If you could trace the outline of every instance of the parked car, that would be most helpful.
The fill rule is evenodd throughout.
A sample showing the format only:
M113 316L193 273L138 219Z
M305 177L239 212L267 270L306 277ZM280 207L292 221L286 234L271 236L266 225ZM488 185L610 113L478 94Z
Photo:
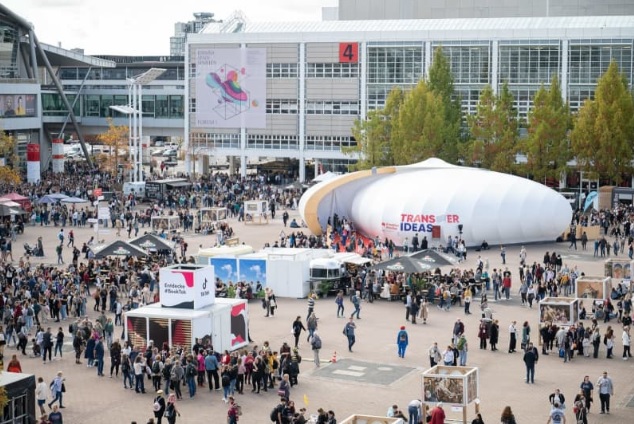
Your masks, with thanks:
M163 156L163 154L165 151L165 149L160 149L153 151L151 155L154 156Z
M166 167L174 167L178 165L178 162L175 160L170 160L163 162L164 163Z
M177 156L178 153L176 149L165 149L162 154L162 156L168 157Z

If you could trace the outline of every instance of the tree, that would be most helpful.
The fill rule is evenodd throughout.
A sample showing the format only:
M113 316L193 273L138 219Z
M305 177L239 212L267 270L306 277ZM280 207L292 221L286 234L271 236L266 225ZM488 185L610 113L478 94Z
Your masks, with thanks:
M589 99L584 102L576 117L571 135L571 147L580 168L591 175L608 178L617 184L621 182L623 175L632 171L632 165L634 141L634 103L626 79L619 71L616 62L612 61L606 72L598 80L594 100Z
M455 90L453 77L451 72L450 63L439 45L435 51L432 64L429 70L428 81L428 86L430 90L440 96L443 103L445 112L444 116L443 131L445 138L443 142L444 146L441 158L449 162L455 163L458 158L458 144L461 138L461 121L462 117L459 97Z
M19 159L17 155L16 142L15 138L13 136L9 135L0 129L0 158L4 158L4 162L0 161L0 181L11 184L19 184L22 179L21 173L19 169Z
M392 151L395 164L400 165L415 163L430 157L445 157L447 135L446 135L444 103L439 95L431 91L425 81L420 81L413 90L407 93L402 106L399 111L397 120L393 123L394 127L392 133Z
M107 118L108 126L109 127L107 131L98 135L98 140L102 143L110 148L110 154L102 156L102 163L105 165L106 169L110 169L114 174L118 173L120 160L119 160L121 151L128 152L128 145L129 127L124 125L120 126L115 126L112 118ZM127 159L127 154L123 156Z
M477 164L484 168L496 171L510 173L515 169L515 156L517 152L518 126L517 115L513 105L514 100L506 82L502 87L500 93L496 96L491 87L487 86L480 94L476 114L468 117L468 123L472 139L465 147L466 161L472 164Z
M565 170L567 161L572 158L567 145L567 135L570 128L570 117L569 110L562 97L558 77L553 77L550 87L546 89L543 85L535 94L533 107L528 116L528 136L522 144L523 151L527 157L526 171L531 174L536 181L543 181L547 178L559 179L561 175Z
M352 132L357 142L356 146L348 149L344 149L344 152L351 153L355 152L360 154L360 159L354 167L357 170L369 169L373 167L387 166L394 164L393 155L393 147L391 143L392 135L392 126L398 116L399 111L405 96L404 92L398 87L394 87L391 91L387 98L385 107L381 109L369 111L365 120L356 120L353 127Z

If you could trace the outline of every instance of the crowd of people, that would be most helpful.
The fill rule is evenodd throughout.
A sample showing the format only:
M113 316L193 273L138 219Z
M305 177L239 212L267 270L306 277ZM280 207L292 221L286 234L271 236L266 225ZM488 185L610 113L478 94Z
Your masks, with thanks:
M15 233L4 238L0 271L5 295L2 299L4 341L7 346L19 349L9 364L10 370L22 370L19 355L49 361L63 354L64 340L72 340L76 366L82 364L101 377L121 378L123 388L141 394L152 391L153 422L174 424L180 414L177 402L184 397L195 398L199 390L220 391L227 406L227 422L236 423L243 412L235 397L246 392L255 395L271 392L279 397L270 419L281 424L308 422L307 410L295 406L293 387L298 384L302 359L297 347L301 331L306 331L315 366L320 366L321 337L314 309L314 299L311 295L305 327L300 316L293 323L294 346L285 342L275 351L267 344L233 352L218 352L208 343L197 340L192 351L183 346L134 346L119 329L124 312L157 300L159 267L188 259L180 243L171 255L157 256L149 260L95 259L89 252L95 238L84 242L78 234L96 214L94 207L61 204L41 205L37 200L47 193L59 192L91 199L88 186L114 190L121 181L107 173L91 172L72 162L74 178L63 175L46 175L41 184L1 187L5 191L16 191L29 197L34 205L28 221L32 226L60 226L60 247L74 249L67 264L62 250L60 267L34 263L27 255L15 260L6 242L15 240ZM489 302L507 301L516 290L523 306L530 308L546 297L568 296L581 274L576 268L569 269L558 254L546 252L543 261L530 264L522 247L516 284L508 267L492 268L486 258L478 258L474 270L455 267L418 274L374 271L360 267L352 277L346 291L354 311L350 317L344 314L344 292L337 294L337 315L350 319L343 327L350 353L355 343L355 320L360 318L361 302L396 297L404 301L406 321L427 323L431 306L447 311L457 306L468 316L478 299L482 318L477 329L467 329L461 321L454 324L450 343L441 349L436 342L429 349L430 365L468 366L469 334L477 334L480 348L496 352L505 332L492 314ZM151 207L142 207L134 196L113 196L108 203L112 228L136 235L150 223L152 216L178 216L184 231L192 231L197 207L227 207L231 217L244 219L243 201L250 199L270 200L272 217L276 208L296 208L299 192L278 187L279 176L259 176L242 179L220 175L207 180L195 180L190 188L174 191ZM558 353L565 363L579 356L598 358L604 345L606 358L612 358L620 331L624 360L630 359L631 294L617 287L618 297L607 299L602 307L593 302L591 311L580 310L581 317L592 320L588 326L581 321L566 327L544 322L537 332L543 341L541 355ZM306 235L299 227L287 234L283 231L274 245L284 247L330 247L340 251L355 251L380 261L399 253L429 247L426 238L408 240L405 247L396 247L392 241L368 238L356 233L352 223L334 216L329 236ZM38 402L43 422L60 422L65 378L59 371L52 382L38 381ZM514 320L508 326L509 353L516 353L518 339L527 370L526 383L533 382L539 355L528 321L519 328ZM592 386L597 389L604 413L609 413L609 397L613 390L611 379L605 374L593 385L586 376L574 401L575 415L586 416L594 399ZM407 408L411 423L426 415L432 423L444 423L442 404L424 412L414 400ZM409 340L405 326L396 333L398 357L404 358ZM565 403L562 394L553 397L550 422L561 423L558 412ZM335 411L319 409L316 418L319 424L336 424ZM267 314L275 314L276 297L269 289L263 300ZM619 232L618 212L597 218ZM447 246L466 259L466 250L458 239ZM621 323L621 329L600 328L600 320ZM502 413L501 422L515 422L509 406ZM405 415L395 404L391 409L394 416ZM95 319L87 318L91 300ZM44 403L56 409L45 415ZM247 294L250 286L237 284ZM483 423L481 415L473 423Z

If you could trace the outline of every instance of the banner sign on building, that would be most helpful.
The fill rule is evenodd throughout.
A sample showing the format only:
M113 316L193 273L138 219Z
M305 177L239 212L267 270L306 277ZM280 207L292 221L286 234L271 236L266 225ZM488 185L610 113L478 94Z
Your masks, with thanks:
M31 94L18 94L16 95L0 95L0 116L7 118L20 117L36 117L36 96Z
M195 52L196 80L196 113L195 126L205 128L266 128L266 49L260 48L217 48L215 49L200 49Z
M167 267L161 268L159 272L160 302L162 307L180 308L187 309L199 309L214 303L215 299L215 282L214 267L209 265L180 264Z

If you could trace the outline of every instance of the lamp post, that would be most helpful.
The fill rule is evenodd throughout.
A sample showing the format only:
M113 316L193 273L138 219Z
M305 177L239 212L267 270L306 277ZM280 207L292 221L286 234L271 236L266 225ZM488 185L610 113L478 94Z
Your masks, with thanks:
M136 151L134 148L134 138L132 122L132 117L137 111L133 108L129 106L121 105L117 105L113 106L110 106L110 109L128 116L129 124L128 126L129 130L129 139L128 143L129 151L129 161L131 166L130 170L129 179L130 183L135 181L134 177L135 173L134 169L136 162Z
M143 73L128 79L127 80L130 85L131 97L130 109L132 114L131 145L131 150L134 149L134 156L133 171L131 181L138 182L143 181L142 162L143 148L142 139L143 135L142 130L143 113L142 102L142 88L162 75L167 70L162 68L152 68Z

